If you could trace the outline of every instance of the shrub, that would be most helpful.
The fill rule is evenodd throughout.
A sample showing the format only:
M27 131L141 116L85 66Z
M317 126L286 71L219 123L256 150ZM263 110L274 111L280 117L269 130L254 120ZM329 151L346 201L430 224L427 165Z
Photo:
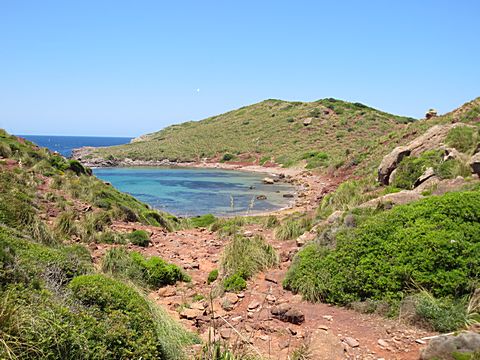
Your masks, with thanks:
M441 164L442 160L442 151L431 150L423 153L418 157L412 156L403 158L396 170L395 176L391 184L394 187L405 189L413 189L416 180L425 172L427 168L431 167L435 168Z
M69 236L73 235L77 233L77 229L75 224L75 220L76 214L72 211L68 211L60 214L56 221L55 227L58 232L63 235Z
M307 169L311 169L319 167L328 165L328 162L329 158L328 154L324 152L319 152L311 151L302 155L301 159L303 160L307 160L307 164L306 167Z
M454 299L449 297L445 298L434 298L429 292L424 291L412 297L414 298L416 321L420 323L423 326L442 333L456 330L464 326L467 322L466 305L464 300Z
M276 239L281 240L290 240L294 239L298 237L310 229L312 225L312 219L303 217L299 219L289 219L285 221L279 226L275 229L275 235Z
M459 160L455 159L451 159L441 163L440 165L436 167L435 172L438 177L442 179L452 179L458 176L467 177L471 175L471 172L469 166Z
M246 289L247 285L246 280L239 274L236 273L226 278L225 277L223 284L225 291L237 292Z
M91 175L91 171L89 171L90 169L85 168L78 160L70 159L72 160L68 160L68 170L74 171L73 172L77 175Z
M102 349L102 356L113 355L118 358L162 358L162 351L158 340L154 321L152 319L149 304L141 295L130 287L118 281L102 275L85 275L74 278L68 286L72 293L73 297L90 310L101 323L104 333L99 333L104 343L105 349Z
M134 252L128 252L123 248L113 248L107 251L102 261L102 267L103 271L119 277L129 279L142 286L148 286L154 288L158 288L165 285L172 285L179 281L190 281L190 278L176 265L167 263L163 260L155 256L145 259L140 253Z
M216 221L216 217L211 214L207 214L205 215L194 217L189 219L191 226L197 228L205 228L211 225L212 224Z
M228 275L236 273L241 274L246 280L256 273L276 265L278 262L278 256L272 246L265 242L265 240L260 236L256 236L251 238L240 236L235 236L226 246L222 255L221 264L223 272Z
M391 210L372 215L356 228L345 229L336 234L336 249L330 250L317 244L308 245L298 253L285 278L284 286L296 292L301 292L309 300L341 304L369 299L400 299L415 284L429 291L436 297L450 296L458 298L468 293L474 281L480 273L480 242L478 236L480 232L480 192L467 192L449 193L442 196L426 198L414 203L395 207Z
M3 142L0 142L0 157L8 158L12 155L12 151L9 145Z
M125 237L134 245L140 246L143 247L147 247L150 243L150 237L147 231L143 230L134 230Z
M445 140L445 143L461 152L469 154L474 151L478 143L478 130L465 126L458 126L453 128L449 131Z
M213 269L209 274L207 280L207 284L209 285L216 280L217 280L219 273L218 269ZM1 261L1 257L0 259Z
M233 155L229 153L225 153L222 158L222 161L229 161L234 159L234 155Z

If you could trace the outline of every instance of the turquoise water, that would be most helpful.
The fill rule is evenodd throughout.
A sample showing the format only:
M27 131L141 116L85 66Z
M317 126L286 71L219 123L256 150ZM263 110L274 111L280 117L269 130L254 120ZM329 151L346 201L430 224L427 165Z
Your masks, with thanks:
M161 168L157 167L141 168L102 168L94 169L94 174L103 180L109 182L119 190L130 194L157 209L166 211L179 216L193 216L211 213L218 216L226 216L246 213L253 203L250 213L274 210L287 206L291 200L282 197L286 193L293 193L295 189L290 184L282 184L266 185L261 182L265 174L236 171L212 169L184 168ZM257 195L267 195L267 200L256 200ZM231 206L233 197L233 209Z

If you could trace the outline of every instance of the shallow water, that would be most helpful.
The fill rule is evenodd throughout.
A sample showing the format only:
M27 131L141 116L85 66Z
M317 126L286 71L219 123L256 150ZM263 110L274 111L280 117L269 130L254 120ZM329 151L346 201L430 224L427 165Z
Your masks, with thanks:
M130 194L157 209L169 212L179 216L195 216L209 213L219 216L227 216L239 214L254 213L276 210L287 206L292 199L283 198L282 194L295 192L294 187L288 184L282 184L266 185L261 182L265 174L237 171L213 169L183 168L163 168L157 167L137 168L102 168L94 169L94 174L103 180L109 182L119 190ZM266 195L268 200L256 200L257 195Z

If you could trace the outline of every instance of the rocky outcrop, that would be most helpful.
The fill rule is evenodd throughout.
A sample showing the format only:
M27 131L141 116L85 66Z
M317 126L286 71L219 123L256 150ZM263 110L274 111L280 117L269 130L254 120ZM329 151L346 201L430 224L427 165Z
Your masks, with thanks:
M460 158L461 156L457 150L448 148L443 144L450 130L457 127L470 126L462 123L453 123L455 124L436 125L427 130L425 133L411 141L408 145L396 147L392 152L384 157L378 169L378 181L385 186L391 183L391 176L398 165L405 156L416 156L428 150L439 149L444 149L447 158Z
M423 183L430 178L434 176L435 176L435 172L433 168L431 167L430 167L425 170L425 172L415 181L414 186L414 187L418 187L419 185Z
M431 360L435 359L442 360L453 360L461 358L457 354L470 355L473 353L480 351L480 334L472 332L465 332L455 336L450 335L448 336L441 336L431 340L429 344L421 353L421 360Z
M407 147L400 146L396 148L389 154L383 158L381 163L378 169L378 180L381 184L388 185L389 183L389 179L391 174L396 168L401 161L405 156L410 156L411 150Z
M367 202L360 205L359 208L376 208L383 205L389 206L400 205L406 204L415 201L419 200L424 197L415 191L404 190L396 193L391 193L371 200Z

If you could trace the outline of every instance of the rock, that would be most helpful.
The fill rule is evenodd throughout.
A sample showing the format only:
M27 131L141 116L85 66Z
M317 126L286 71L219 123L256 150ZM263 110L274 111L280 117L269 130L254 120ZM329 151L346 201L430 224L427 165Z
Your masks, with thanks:
M259 338L264 341L266 341L270 340L270 337L267 335L260 335Z
M282 316L280 320L292 323L297 325L302 323L305 321L305 317L303 313L298 309L295 308L291 308Z
M257 195L256 198L258 200L267 200L267 196L265 195Z
M401 205L416 201L424 197L418 192L414 191L405 190L395 193L391 193L371 200L358 206L361 208L375 208L381 205L389 205L390 207L394 205Z
M265 281L271 282L277 284L278 282L276 278L270 273L266 273L265 276Z
M233 330L229 328L221 328L219 332L221 338L226 340L231 338Z
M340 220L344 213L344 211L338 210L334 212L325 220L330 224L333 224Z
M157 294L162 297L169 297L174 296L176 295L176 291L175 288L171 287L165 287L158 290Z
M245 296L246 295L242 292L235 294L239 297L237 298L243 299Z
M286 314L287 311L290 310L291 306L289 304L285 303L272 307L271 312L272 315L276 317L281 317Z
M238 302L239 298L235 293L227 293L224 295L224 299L228 300L230 303L235 304Z
M255 234L251 231L248 231L248 230L244 232L243 235L243 236L248 237L253 237L254 235Z
M430 119L434 117L437 117L437 111L434 109L429 109L427 113L425 114L425 118L428 119Z
M472 353L480 350L480 334L472 332L464 332L455 336L451 335L439 337L431 340L428 346L421 351L420 359L425 360L430 360L434 359L443 360L453 360L458 358L453 356L453 353Z
M348 337L344 338L345 343L352 348L360 347L358 346L360 345L359 342L357 340L351 337Z
M421 184L430 178L434 176L435 176L435 172L433 168L432 167L428 167L423 174L415 181L414 186L415 187L419 186Z
M469 162L469 166L471 167L472 171L472 173L477 174L479 177L480 175L480 151L472 156Z
M389 178L391 174L405 156L410 156L411 150L407 147L401 146L395 148L392 152L383 158L381 163L378 169L378 180L381 184L388 185L389 183Z
M224 298L221 303L222 309L226 311L232 311L234 307L234 306L229 300Z
M460 160L464 157L459 151L454 148L444 148L445 154L443 158L444 161L451 160L456 160L456 159Z
M189 320L191 320L195 319L203 313L201 310L186 308L187 309L183 309L180 313L180 318L185 318Z
M305 345L307 346L308 350L309 359L322 360L342 360L346 358L344 353L344 349L341 342L339 338L332 333L321 330L316 330L308 335L305 341Z
M325 315L321 317L329 321L333 321L333 316L329 315Z
M197 301L199 302L195 302L190 305L191 309L200 310L202 311L205 310L206 306L206 304L202 301Z
M274 184L274 180L271 178L267 177L262 180L264 184Z
M389 343L385 340L381 339L380 338L377 342L379 346L384 347L382 348L387 348L389 347Z
M310 232L306 232L297 238L296 241L297 246L300 247L304 245L315 238L315 233L311 231Z
M248 306L248 310L253 310L257 309L261 305L259 301L255 300L253 300Z
M294 198L294 194L288 193L286 193L282 195L284 198Z
M276 301L276 297L271 294L268 294L266 297L267 302L271 304L275 303Z
M313 118L307 118L303 120L303 124L304 126L308 126L311 125Z

